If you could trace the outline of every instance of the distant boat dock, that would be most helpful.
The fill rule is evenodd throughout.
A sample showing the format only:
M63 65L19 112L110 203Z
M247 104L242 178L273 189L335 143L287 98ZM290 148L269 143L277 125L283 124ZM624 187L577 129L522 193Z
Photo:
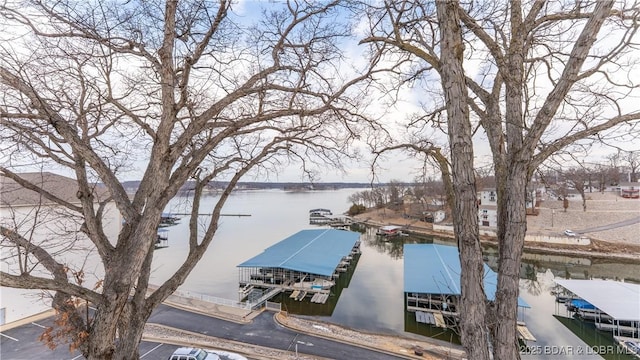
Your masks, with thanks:
M220 216L235 217L249 217L253 215L249 214L239 213L234 213L228 214L222 213L224 214L220 214ZM188 213L173 213L176 215L186 216L190 216L192 214ZM199 213L196 215L201 216L210 216L213 214L209 213Z

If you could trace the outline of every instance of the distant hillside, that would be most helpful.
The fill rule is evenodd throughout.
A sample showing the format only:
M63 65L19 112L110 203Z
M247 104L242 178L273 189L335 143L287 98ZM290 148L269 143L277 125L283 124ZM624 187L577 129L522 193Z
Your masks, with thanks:
M303 191L326 190L349 188L370 188L372 184L368 183L331 182L317 183L312 184L308 183L284 182L239 182L235 189L280 189L288 191ZM121 183L128 192L135 192L139 186L140 181L126 181ZM208 186L211 191L214 191L222 188L228 184L225 182L211 182ZM182 188L180 192L187 192L194 188L194 181L187 182Z

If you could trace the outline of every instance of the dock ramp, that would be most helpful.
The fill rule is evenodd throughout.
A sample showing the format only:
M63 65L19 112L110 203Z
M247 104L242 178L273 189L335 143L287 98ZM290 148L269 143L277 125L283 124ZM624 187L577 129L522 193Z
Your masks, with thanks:
M517 326L517 331L519 335L520 338L526 341L536 341L536 339L526 326L527 325L521 324L523 323L518 323Z
M251 308L253 309L257 309L263 306L264 303L268 300L272 298L281 292L282 292L282 288L278 287L275 287L270 290L262 295L261 297L254 302L251 303Z

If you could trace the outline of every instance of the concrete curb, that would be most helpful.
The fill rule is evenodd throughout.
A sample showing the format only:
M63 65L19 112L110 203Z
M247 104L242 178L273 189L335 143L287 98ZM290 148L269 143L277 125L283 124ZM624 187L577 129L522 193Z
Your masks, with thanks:
M388 350L378 347L368 345L355 341L350 341L316 332L312 332L302 328L288 324L281 319L282 316L288 316L277 312L274 316L274 320L279 325L294 331L303 333L309 335L346 344L351 346L355 346L370 350L379 352L402 358L415 360L416 359L422 359L424 356L415 355L411 354L409 348L405 354ZM421 347L422 351L425 353L440 359L458 359L448 354L444 354L432 349L426 349Z
M261 312L253 312L248 316L240 318L236 316L224 314L218 311L214 312L201 309L200 308L179 303L165 300L162 304L169 306L179 309L195 313L236 323L240 324L244 324L251 323L254 317L258 315Z
M55 315L56 311L54 309L50 309L40 313L29 316L6 324L0 325L0 332L12 329L26 324L44 319Z

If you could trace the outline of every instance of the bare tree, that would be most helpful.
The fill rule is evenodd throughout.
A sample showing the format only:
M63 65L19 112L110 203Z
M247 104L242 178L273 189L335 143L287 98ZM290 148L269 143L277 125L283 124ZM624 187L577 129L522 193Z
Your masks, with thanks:
M459 249L461 266L463 270L460 275L461 291L461 305L465 311L460 312L460 334L465 340L465 347L469 358L478 359L490 358L487 345L489 341L488 335L484 329L486 322L477 320L486 318L486 310L487 298L484 291L484 273L482 251L479 239L479 226L476 181L473 163L473 131L469 116L469 108L465 102L457 99L468 99L468 91L464 81L462 30L460 24L460 13L455 2L440 1L436 3L437 20L440 27L439 42L441 46L440 58L441 64L441 80L446 105L447 123L451 156L454 202L452 209L454 224L454 230Z
M622 158L622 152L619 150L616 152L606 156L606 160L608 161L608 167L612 170L618 173L618 177L612 180L616 182L616 183L619 182L619 176Z
M365 204L364 194L361 193L361 192L357 192L352 194L348 197L348 201L352 203L353 204L361 205L365 205L366 203Z
M638 171L640 168L640 151L628 151L623 154L623 159L629 168L629 175L628 180L631 182L638 182Z
M621 170L619 162L620 158L618 153L607 156L608 163L603 163L595 165L594 174L599 184L599 191L604 192L607 186L611 185L615 185L619 184L621 175L620 170Z
M395 179L392 179L387 183L386 188L388 189L389 197L389 203L394 209L398 207L402 204L403 198L406 192L406 188L404 184L400 181Z
M586 190L590 188L591 172L583 167L578 167L565 170L562 173L566 183L570 185L580 194L582 201L583 211L587 211L586 194Z
M348 200L354 204L360 204L370 208L376 206L376 201L375 194L373 190L365 190L354 193L350 196Z
M258 18L256 25L243 24L232 10L230 1L138 1L85 3L73 1L33 1L1 3L0 17L4 32L0 60L0 111L2 142L8 156L0 170L2 175L66 208L81 219L83 229L104 266L104 277L100 289L74 283L63 270L67 265L42 247L29 245L25 234L10 226L2 226L3 244L9 243L36 262L44 275L25 269L0 275L1 286L53 290L60 296L52 305L72 318L80 350L87 359L136 359L143 328L153 309L180 286L213 241L222 207L238 181L245 175L264 176L295 161L306 176L314 177L314 168L328 164L339 169L345 157L354 157L350 141L377 127L361 115L370 65L355 70L342 63L341 42L350 33L346 23L336 22L339 2L292 1L273 5ZM188 256L176 272L158 289L147 295L157 229L163 209L187 181L193 181ZM42 188L21 178L15 170L21 159L54 166L76 176L78 204L65 202ZM213 180L226 180L218 202L209 211L212 219L205 228L199 228L200 198L206 185ZM114 202L124 222L116 240L104 234L102 205L107 200ZM144 170L138 191L130 199L117 175L141 165ZM70 305L73 299L84 299L97 309L89 320L81 318ZM99 182L105 185L109 199L95 197L92 184Z
M471 359L487 359L486 343L488 329L492 332L494 359L519 359L516 328L519 273L526 226L526 188L535 170L549 157L572 145L571 153L587 151L591 143L637 138L640 113L625 103L626 96L638 90L632 73L638 70L638 59L633 56L640 12L637 4L616 3L609 1L562 2L540 1L507 3L440 1L435 4L408 0L385 2L369 9L367 18L370 34L362 41L384 51L400 65L394 69L402 85L422 86L434 97L425 102L425 114L420 122L413 120L419 132L428 126L441 128L449 134L454 183L455 195L454 219L462 266L462 306L467 317L461 319L462 342ZM467 144L476 131L485 132L491 149L498 197L498 239L499 247L497 296L486 312L480 309L486 300L474 274L478 274L481 257L478 247L477 215L471 213L475 199L467 195L475 190L468 150L460 151L460 143ZM439 77L442 89L435 89L430 85ZM466 116L465 107L471 108L473 116ZM607 33L607 42L596 42ZM460 66L464 61L472 64L466 68ZM446 129L442 109L446 109ZM456 213L466 211L467 217ZM623 125L623 132L616 132Z
M446 155L442 153L442 149L429 141L424 141L414 140L411 142L394 145L385 146L379 149L373 149L374 157L372 168L375 168L375 165L385 153L400 150L405 151L409 156L414 157L423 158L425 163L429 162L435 164L439 171L442 181L446 200L450 208L453 208L453 187L451 173L450 169L451 165Z

